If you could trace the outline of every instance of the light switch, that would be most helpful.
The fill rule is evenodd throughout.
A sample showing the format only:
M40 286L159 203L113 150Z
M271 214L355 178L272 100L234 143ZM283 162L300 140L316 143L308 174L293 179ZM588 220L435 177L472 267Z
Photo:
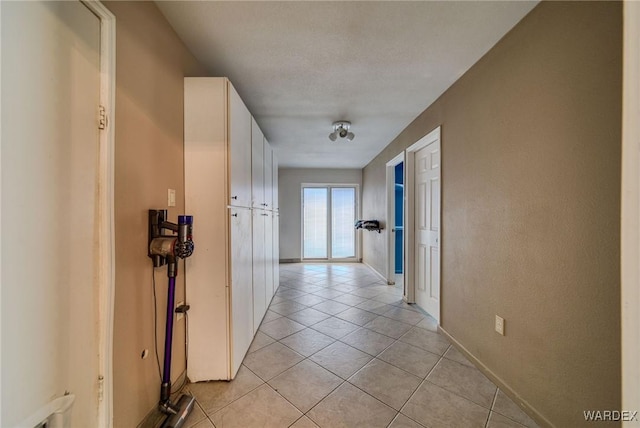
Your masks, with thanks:
M505 335L504 331L505 325L505 320L501 317L497 315L495 315L495 331L501 335Z
M171 207L175 207L176 205L176 193L175 189L168 189L168 206Z

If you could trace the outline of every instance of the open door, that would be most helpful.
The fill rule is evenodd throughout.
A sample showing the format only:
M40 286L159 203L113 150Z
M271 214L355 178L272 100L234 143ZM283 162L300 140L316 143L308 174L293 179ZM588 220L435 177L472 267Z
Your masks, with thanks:
M441 185L440 152L440 129L439 127L407 149L407 163L406 184L407 196L406 229L407 270L406 279L409 285L406 296L407 301L416 303L439 322L440 312L440 247L441 243L440 236L441 199L440 194Z
M41 409L67 393L74 395L70 426L111 427L111 363L113 287L113 122L114 79L115 75L113 33L115 26L113 15L99 2L39 2L4 2L0 3L2 34L2 158L1 216L2 220L2 391L11 393L2 395L0 426L38 426Z

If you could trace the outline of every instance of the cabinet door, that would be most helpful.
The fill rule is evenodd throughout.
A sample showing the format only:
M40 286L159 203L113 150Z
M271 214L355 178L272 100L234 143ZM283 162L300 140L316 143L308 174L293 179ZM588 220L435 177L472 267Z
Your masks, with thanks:
M231 335L232 339L231 348L231 378L234 378L251 343L254 335L253 320L252 254L251 217L251 210L244 208L229 208L230 221L231 269L230 290L231 312Z
M278 180L278 162L276 154L272 148L272 175L273 197L272 206L274 211L279 211Z
M253 229L253 250L252 248L253 260L252 266L253 274L253 326L254 332L256 332L266 312L267 304L265 274L266 276L265 263L265 224L267 216L266 210L252 209Z
M273 254L274 258L273 269L273 293L277 292L279 285L279 212L274 210L273 223Z
M274 258L273 249L273 221L274 213L271 211L267 211L268 217L266 217L265 228L265 284L267 303L267 307L270 302L274 294L273 269Z
M256 122L252 118L252 131L251 135L252 143L252 207L263 209L265 208L264 185L264 139L263 134Z
M268 142L265 139L264 150L264 180L265 202L265 209L272 210L274 206L273 203L273 176L272 172L273 168L272 161L272 150Z
M228 121L229 125L228 145L230 153L229 160L229 175L230 181L229 185L230 191L228 204L234 206L251 207L251 173L252 169L251 160L252 148L251 131L252 127L251 120L251 114L230 82L228 82L228 104L229 116Z

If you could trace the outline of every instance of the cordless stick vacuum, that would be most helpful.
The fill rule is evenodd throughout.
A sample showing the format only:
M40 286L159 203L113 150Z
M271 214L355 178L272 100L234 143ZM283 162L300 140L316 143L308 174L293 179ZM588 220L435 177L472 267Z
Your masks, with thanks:
M152 258L154 267L160 267L167 263L168 289L165 342L164 349L164 367L160 394L159 409L167 415L162 425L163 428L180 428L193 408L195 400L192 396L182 395L175 405L170 399L171 389L171 365L175 297L175 281L178 271L177 259L185 259L193 253L194 247L192 235L193 216L178 216L178 224L167 221L167 210L149 210L149 249L148 256ZM183 305L175 310L184 313L189 309L188 305ZM177 235L166 235L162 233L166 230L177 232Z

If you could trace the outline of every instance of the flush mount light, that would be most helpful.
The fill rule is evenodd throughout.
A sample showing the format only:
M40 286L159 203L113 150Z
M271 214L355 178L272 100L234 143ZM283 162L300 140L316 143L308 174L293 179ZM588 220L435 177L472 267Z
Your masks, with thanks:
M338 121L333 123L333 132L329 136L330 141L336 141L338 137L342 138L346 138L347 141L352 141L355 137L354 133L349 131L351 123L347 121Z

